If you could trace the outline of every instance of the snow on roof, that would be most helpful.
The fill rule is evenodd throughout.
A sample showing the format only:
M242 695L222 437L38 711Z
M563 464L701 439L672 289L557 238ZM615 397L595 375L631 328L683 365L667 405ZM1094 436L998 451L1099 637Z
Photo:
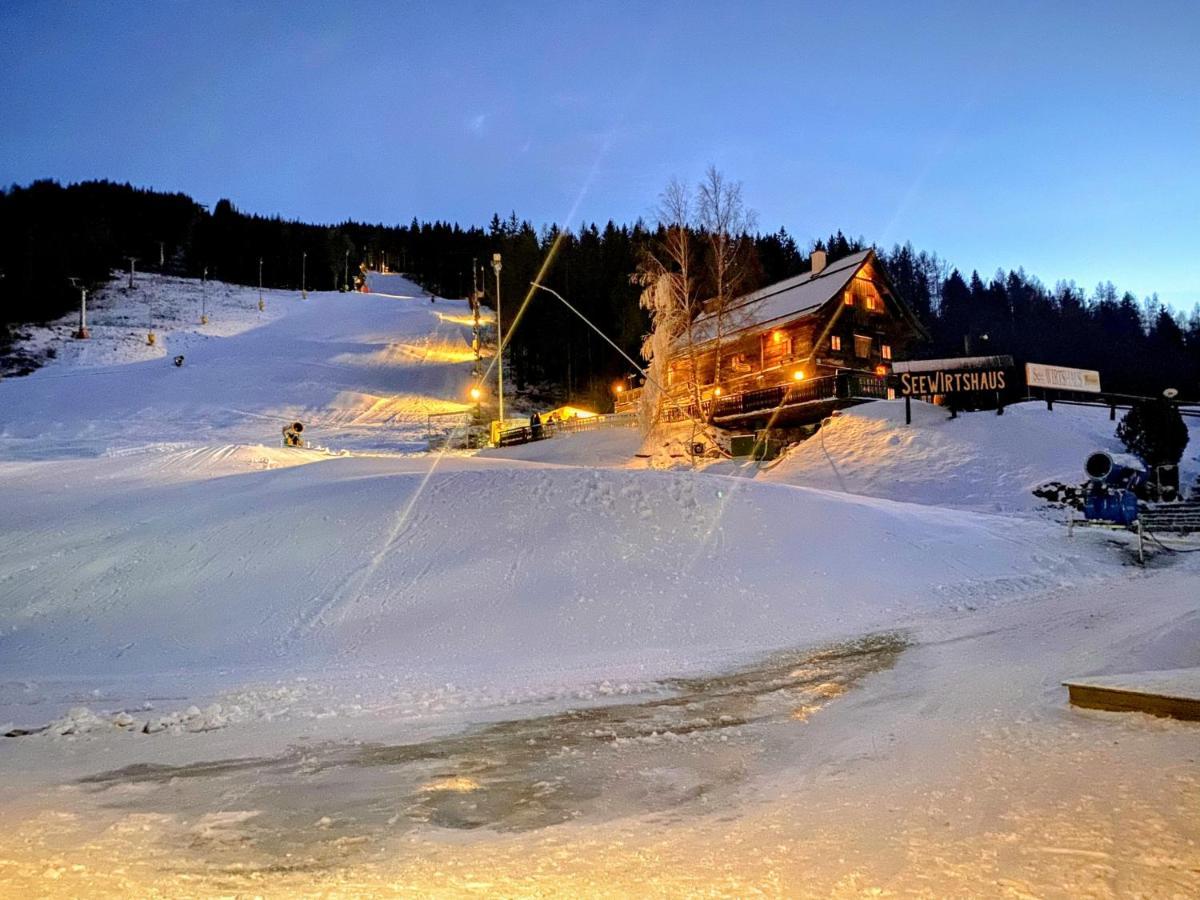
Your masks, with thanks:
M912 360L893 363L892 370L894 374L925 372L944 370L950 371L975 368L1011 368L1014 364L1013 357L1009 355L991 355L987 356L977 356Z
M760 326L770 322L806 313L818 308L839 294L873 251L869 249L848 256L831 263L815 275L810 272L767 286L737 299L725 312L725 330L730 333ZM716 317L711 314L699 318L695 325L694 338L699 344L715 337Z

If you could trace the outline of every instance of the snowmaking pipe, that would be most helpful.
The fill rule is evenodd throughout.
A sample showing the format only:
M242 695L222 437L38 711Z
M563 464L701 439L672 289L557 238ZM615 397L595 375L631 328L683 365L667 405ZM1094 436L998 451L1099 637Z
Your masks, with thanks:
M1133 454L1112 453L1105 451L1097 451L1089 455L1085 464L1085 472L1092 481L1115 487L1132 488L1144 481L1147 475L1147 468L1144 462Z

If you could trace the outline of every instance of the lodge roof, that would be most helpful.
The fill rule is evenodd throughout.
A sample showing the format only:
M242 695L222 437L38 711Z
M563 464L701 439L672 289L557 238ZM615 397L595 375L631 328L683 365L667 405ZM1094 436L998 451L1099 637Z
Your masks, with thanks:
M836 260L817 273L807 272L765 287L740 297L728 306L724 313L726 335L764 326L782 319L789 319L812 312L839 296L858 270L874 252L870 248ZM716 315L706 314L697 319L694 325L694 339L700 344L716 338Z
M875 258L875 249L869 248L834 261L817 273L808 272L767 286L736 299L724 310L722 326L723 337L731 337L742 333L763 330L812 313L841 296L842 292L866 262ZM697 348L717 339L717 316L710 313L700 316L693 324L692 338ZM927 332L907 303L890 288L884 290L885 302L893 303L901 317L908 322L917 334L927 337ZM881 266L875 271L885 284L891 284Z

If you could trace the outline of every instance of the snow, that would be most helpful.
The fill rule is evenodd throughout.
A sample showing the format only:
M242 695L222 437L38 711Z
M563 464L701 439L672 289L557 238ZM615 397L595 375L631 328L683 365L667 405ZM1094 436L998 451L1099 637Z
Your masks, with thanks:
M913 425L904 425L904 401L880 401L844 410L820 429L815 437L798 445L758 478L769 482L801 485L907 502L994 512L1029 512L1041 503L1030 490L1052 480L1075 485L1086 480L1083 466L1088 455L1098 450L1123 452L1107 409L1058 405L1050 412L1044 403L1032 401L1008 406L1000 417L994 411L962 413L952 420L945 409L921 402L912 403ZM1182 468L1183 484L1190 483L1200 471L1200 423L1190 420L1192 438Z
M441 316L466 317L467 302L445 300L432 305L415 289L365 302L361 295L313 292L303 301L297 293L265 292L267 314L258 314L256 289L209 282L209 325L198 325L198 283L150 275L129 297L110 287L105 296L121 298L115 309L100 301L91 317L93 338L88 342L60 341L58 356L29 377L0 381L0 452L6 458L95 455L150 444L177 442L191 446L270 443L278 441L283 424L300 419L311 442L341 449L388 451L423 449L427 414L469 409L471 327ZM152 298L157 344L146 346L141 309L143 294ZM66 325L35 334L36 341L67 330ZM179 353L186 357L180 369L170 362Z
M92 343L69 343L65 323L33 333L58 355L29 377L0 381L0 729L37 732L0 740L0 796L9 818L0 842L0 882L10 894L372 894L403 885L412 894L596 895L766 894L1093 895L1200 892L1199 774L1195 725L1069 709L1061 681L1078 675L1200 666L1196 557L1160 553L1138 568L1126 536L1067 531L1028 492L1046 480L1078 481L1087 452L1117 448L1105 411L1021 405L947 420L944 411L917 404L911 428L897 402L851 409L775 464L653 471L632 458L642 439L635 429L603 429L497 451L426 453L423 437L427 412L464 409L472 364L467 304L428 296L399 276L371 276L372 295L270 292L260 317L256 290L210 284L210 326L193 324L198 284L146 275L132 295L112 287L96 305ZM279 447L279 427L298 417L314 447ZM146 347L136 310L152 296L159 344Z
M564 434L551 439L503 448L490 448L482 450L478 456L486 458L517 460L550 464L581 466L614 467L627 465L642 446L642 436L638 428L623 426L617 427L599 427L595 430Z

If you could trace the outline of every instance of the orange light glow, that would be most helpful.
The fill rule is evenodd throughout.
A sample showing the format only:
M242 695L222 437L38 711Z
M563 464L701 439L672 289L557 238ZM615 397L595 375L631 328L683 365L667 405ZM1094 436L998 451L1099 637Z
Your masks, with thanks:
M623 384L619 383L614 385L614 393L620 394L624 392L625 388Z
M720 386L713 388L713 395L715 396L719 396L722 394L722 390Z
M482 390L478 387L472 387L470 390L470 395L472 400L477 401L481 400L482 395Z
M772 331L772 341L775 343L781 343L784 339L784 333L780 331Z
M881 376L886 375L888 371L886 366L880 365L875 368L875 374Z
M804 371L798 370L793 373L793 379L797 381L802 381L805 377Z

